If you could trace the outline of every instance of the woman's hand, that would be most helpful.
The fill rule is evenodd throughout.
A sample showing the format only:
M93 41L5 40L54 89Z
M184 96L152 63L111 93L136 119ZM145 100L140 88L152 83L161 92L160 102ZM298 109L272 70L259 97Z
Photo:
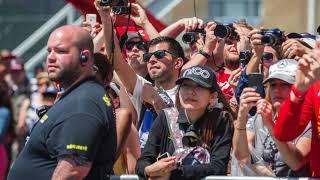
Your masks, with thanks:
M241 113L243 115L247 115L252 107L256 106L258 100L262 99L261 98L259 94L259 93L256 92L254 88L250 88L245 88L244 89L240 97L240 103L239 110L239 114Z
M266 100L264 99L262 99L257 102L257 113L259 113L262 117L264 125L269 129L269 132L273 132L273 129L274 123L272 119L272 112L273 112L272 108L272 104Z
M172 170L176 169L176 158L175 156L171 156L171 157L164 158L146 167L145 168L145 174L151 177L165 177L170 176Z

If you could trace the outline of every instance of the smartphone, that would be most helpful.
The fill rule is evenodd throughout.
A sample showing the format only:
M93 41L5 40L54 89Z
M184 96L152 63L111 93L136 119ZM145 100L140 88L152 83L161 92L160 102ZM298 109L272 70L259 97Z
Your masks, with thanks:
M157 161L158 161L164 158L170 157L170 154L167 152L164 153L157 157Z
M86 14L86 22L88 22L90 24L91 28L94 27L97 21L97 15L95 14Z
M253 73L248 75L248 86L253 88L255 89L257 93L259 93L262 98L266 97L265 96L265 93L263 83L263 74L259 73Z

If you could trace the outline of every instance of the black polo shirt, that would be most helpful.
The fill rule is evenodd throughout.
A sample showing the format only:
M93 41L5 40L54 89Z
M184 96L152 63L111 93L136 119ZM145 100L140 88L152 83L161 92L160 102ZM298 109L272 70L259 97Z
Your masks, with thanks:
M65 92L60 100L55 104L49 110L36 124L32 130L30 137L21 153L10 170L8 180L33 179L51 179L54 171L60 158L70 155L81 157L81 159L92 163L91 169L86 179L103 179L112 172L112 167L115 160L116 146L116 137L115 118L113 112L111 101L106 95L103 86L98 83L94 78L88 78L78 83Z

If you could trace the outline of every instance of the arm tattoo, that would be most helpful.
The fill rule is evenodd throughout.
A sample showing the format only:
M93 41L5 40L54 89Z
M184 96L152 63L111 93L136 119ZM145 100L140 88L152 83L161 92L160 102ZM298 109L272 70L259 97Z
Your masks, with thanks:
M59 180L63 179L68 180L76 180L85 178L89 172L91 167L91 162L89 162L78 156L69 155L60 159L58 163L57 167L56 167L52 177L53 180L59 179Z

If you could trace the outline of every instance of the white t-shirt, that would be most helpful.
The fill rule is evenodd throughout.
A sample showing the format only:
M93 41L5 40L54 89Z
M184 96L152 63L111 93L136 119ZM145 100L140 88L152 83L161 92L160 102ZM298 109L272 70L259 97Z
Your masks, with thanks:
M151 84L151 83L142 77L138 75L137 74L137 78L134 90L132 96L131 94L127 92L128 95L130 99L133 104L133 105L137 112L138 120L140 119L140 114L142 106L143 101L142 94L143 86L146 84ZM176 95L176 94L178 90L178 86L175 86L174 88L167 90L165 90L165 91L171 99L175 105Z

